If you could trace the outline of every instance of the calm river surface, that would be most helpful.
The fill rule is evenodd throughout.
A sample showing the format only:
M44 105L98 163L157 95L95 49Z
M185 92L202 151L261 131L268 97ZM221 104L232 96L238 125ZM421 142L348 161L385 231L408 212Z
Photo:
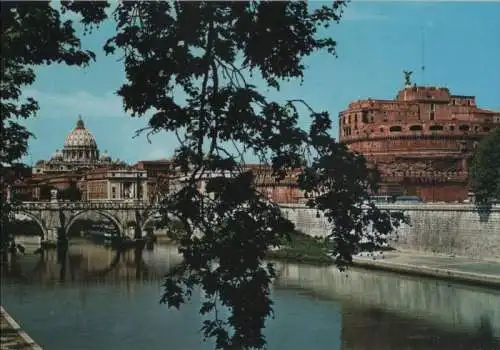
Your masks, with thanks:
M437 281L371 271L351 270L346 274L338 272L336 268L277 263L280 276L273 288L276 316L268 322L266 333L269 349L303 350L332 349L408 350L412 349L489 350L500 349L500 292ZM178 311L159 304L163 274L180 261L175 247L163 246L137 254L132 251L117 257L115 252L89 242L72 240L66 258L58 262L56 251L46 252L43 256L29 253L3 266L1 286L2 305L45 350L112 349L173 349L178 350L213 349L213 344L202 341L199 331L202 319L198 313L201 297L200 293L195 293L193 300Z

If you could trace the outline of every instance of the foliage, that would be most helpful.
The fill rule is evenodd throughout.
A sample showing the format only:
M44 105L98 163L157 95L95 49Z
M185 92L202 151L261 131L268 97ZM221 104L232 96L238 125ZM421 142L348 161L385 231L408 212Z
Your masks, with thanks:
M35 3L11 2L1 2L1 20L2 24L1 43L1 54L0 87L2 92L0 96L0 131L0 168L8 166L26 154L29 137L34 136L18 121L35 116L38 109L37 101L31 97L22 96L22 88L33 84L35 77L34 66L57 63L64 63L68 65L85 66L95 57L92 52L82 50L80 46L80 40L75 34L71 20L63 22L59 11L52 7L48 1L44 2L40 1ZM89 26L101 22L105 17L104 9L109 5L105 3L85 3L69 1L65 1L61 3L62 10L70 10L81 15L81 22ZM11 206L6 200L5 196L7 183L2 180L2 188L0 192L1 218L2 227L1 242L8 242L8 222L12 219Z
M328 134L332 122L327 112L315 112L305 101L292 99L282 103L269 99L255 86L262 80L267 87L279 89L281 81L302 79L305 67L303 59L318 50L325 50L335 56L335 41L330 38L318 38L318 29L339 20L345 3L339 1L312 11L305 2L119 2L114 12L117 33L103 46L107 53L118 52L122 57L127 81L118 91L128 112L139 117L153 110L147 130L149 134L163 131L174 132L180 144L174 155L174 166L186 177L180 189L160 195L163 220L167 226L173 219L181 222L186 231L180 240L180 251L184 257L184 264L166 279L163 299L169 306L178 307L190 296L195 285L200 285L206 298L199 312L205 314L215 312L215 317L205 319L202 329L205 336L215 338L217 349L261 348L266 345L262 332L266 318L271 314L270 283L276 275L272 265L264 262L269 247L278 247L293 229L293 224L283 217L279 207L255 189L253 175L243 167L245 154L252 153L263 163L271 164L276 181L293 169L301 168L300 187L307 193L309 206L323 212L332 223L331 247L339 267L343 268L351 262L352 253L367 241L378 247L403 217L379 211L369 200L369 194L376 186L377 174L367 168L363 156L351 153ZM70 24L60 24L58 13L43 5L33 8L10 4L7 20L33 18L21 33L21 25L9 23L16 38L7 45L8 57L17 58L9 62L11 70L25 76L24 80L13 80L14 90L33 81L34 76L27 66L57 60L77 64L87 63L93 56L80 50ZM74 3L62 6L81 13L87 24L103 20L105 3ZM300 108L310 111L311 125L309 131L299 127ZM19 156L25 151L27 134L18 129ZM217 312L218 306L231 310L229 317L223 319ZM14 51L14 42L23 43L24 50ZM23 115L32 115L36 107L32 104ZM45 44L40 48L30 46L32 41ZM198 185L200 181L206 181L205 192ZM11 98L19 100L19 92Z
M181 189L164 197L161 203L165 225L174 217L183 223L187 231L180 241L180 250L184 257L183 267L166 279L163 301L177 308L190 296L194 285L201 285L206 299L200 311L204 315L221 306L231 309L230 317L205 320L202 328L205 336L216 338L216 348L230 349L259 348L266 344L261 331L272 308L268 287L275 274L272 265L263 263L269 247L278 246L294 226L282 216L278 206L268 202L254 187L253 175L240 166L245 153L253 152L261 161L272 166L274 177L279 181L289 170L301 168L300 185L310 197L308 205L323 212L334 225L331 236L336 261L341 269L351 262L351 255L365 239L378 246L402 217L379 211L369 200L369 192L375 188L377 174L367 168L363 157L350 152L329 135L331 120L327 112L317 113L302 100L291 100L281 103L268 99L249 79L260 75L267 86L278 89L283 80L302 78L304 70L303 58L321 49L335 55L335 41L330 38L318 38L318 28L339 20L344 3L340 2L311 11L305 2L185 2L119 3L114 15L117 23L117 34L104 45L106 52L122 52L127 81L117 92L123 99L125 108L134 116L143 116L149 111L155 112L149 121L148 134L163 131L176 133L180 146L175 152L174 165L187 177ZM305 106L310 112L312 124L308 132L298 125L299 109ZM206 180L206 191L202 193L196 183ZM179 91L185 95L185 102L180 96Z
M39 187L40 188L39 199L43 201L47 201L51 199L51 191L55 188L52 186L44 184Z
M475 193L477 203L484 203L491 199L500 200L500 127L497 127L492 133L482 139L477 148L470 170L472 191Z
M296 230L290 234L290 239L282 241L280 249L267 252L267 257L270 259L276 259L288 261L313 264L330 265L332 264L332 260L329 254L331 250L331 244L326 240L309 236L299 231Z
M12 187L15 183L17 179L22 179L26 174L28 170L24 164L20 163L5 164L0 164L0 178L1 182L0 195L0 251L5 252L11 240L9 232L14 232L14 228L13 224L14 220L14 215L12 211L12 204L22 198L17 198ZM7 201L8 194L10 191L10 201Z

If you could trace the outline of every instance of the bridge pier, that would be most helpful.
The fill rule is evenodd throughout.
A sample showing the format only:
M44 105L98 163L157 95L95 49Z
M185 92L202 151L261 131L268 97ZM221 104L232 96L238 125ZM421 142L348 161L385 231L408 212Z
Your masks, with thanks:
M50 228L48 229L47 230L47 236L42 239L46 242L54 243L57 241L58 233L58 228Z

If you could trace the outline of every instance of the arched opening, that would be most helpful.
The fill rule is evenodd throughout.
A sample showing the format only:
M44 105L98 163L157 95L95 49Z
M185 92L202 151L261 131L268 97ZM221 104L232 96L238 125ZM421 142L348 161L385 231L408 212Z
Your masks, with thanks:
M459 126L459 130L462 131L469 131L470 129L470 127L468 125L464 124L463 124Z
M402 130L401 126L391 126L389 130L391 131L389 132L401 132Z
M409 129L411 131L422 131L422 126L420 125L411 125Z
M113 215L105 211L92 209L90 210L84 210L77 213L69 220L65 227L65 232L68 238L84 237L100 241L102 239L112 236L123 236L124 234L122 226L119 220Z
M159 213L154 213L150 215L149 215L142 225L141 228L142 231L145 231L146 229L150 229L155 227L155 222L159 220L161 218Z
M488 127L483 127L483 131L485 132L489 132L490 130L490 128Z
M45 225L41 219L35 215L29 212L23 211L17 211L14 217L14 221L11 223L12 227L8 228L15 237L21 238L21 240L34 241L44 240L48 233L47 229Z
M443 130L443 126L441 125L431 125L429 128L430 131L441 131Z

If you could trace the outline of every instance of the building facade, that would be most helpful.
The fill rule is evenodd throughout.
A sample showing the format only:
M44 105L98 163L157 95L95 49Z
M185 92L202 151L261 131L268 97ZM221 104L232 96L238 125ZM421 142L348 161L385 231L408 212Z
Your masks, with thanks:
M114 163L106 153L100 154L96 141L93 135L85 126L83 120L79 118L73 130L66 136L62 150L57 150L49 160L42 160L37 162L33 170L34 175L53 174L59 174L63 173L85 171L100 166L106 166Z
M413 195L421 197L425 201L461 201L466 199L469 191L468 182L468 169L475 149L480 140L500 124L500 113L483 109L477 106L474 96L466 96L452 95L447 88L407 86L399 92L394 100L361 100L350 103L347 109L339 113L339 126L340 140L352 150L363 154L370 164L377 166L382 176L380 194L391 195Z
M97 201L103 200L110 201L144 200L148 199L148 180L146 171L140 171L133 169L128 169L119 168L115 169L96 169L88 172L79 180L79 187L82 194L82 200Z

